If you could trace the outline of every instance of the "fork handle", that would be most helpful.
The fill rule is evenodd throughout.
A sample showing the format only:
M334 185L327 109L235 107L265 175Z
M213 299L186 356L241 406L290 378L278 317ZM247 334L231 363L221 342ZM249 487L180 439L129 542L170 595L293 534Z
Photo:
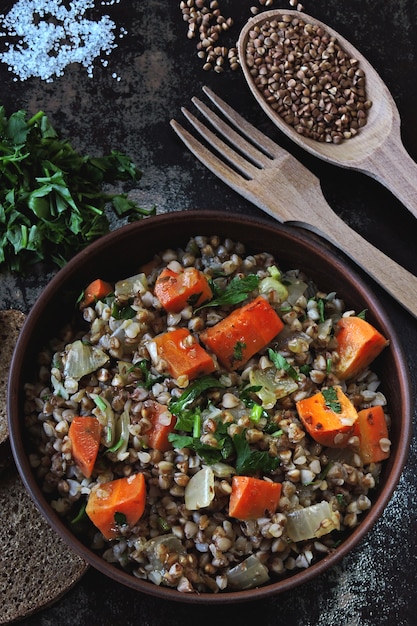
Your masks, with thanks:
M309 209L306 215L308 222L297 220L292 220L288 212L286 221L298 224L323 236L335 245L370 276L412 315L417 319L417 277L397 263L347 225L330 207L321 190L318 180L314 178L311 182L315 193L311 193L309 197ZM251 194L249 199L266 212L282 222L283 213L281 204L274 207L276 200L270 195L267 205L257 197Z
M323 236L334 244L369 275L387 292L410 313L417 318L417 277L401 266L370 243L346 224L343 220L333 213L330 219L322 223L319 227L299 222L297 223Z

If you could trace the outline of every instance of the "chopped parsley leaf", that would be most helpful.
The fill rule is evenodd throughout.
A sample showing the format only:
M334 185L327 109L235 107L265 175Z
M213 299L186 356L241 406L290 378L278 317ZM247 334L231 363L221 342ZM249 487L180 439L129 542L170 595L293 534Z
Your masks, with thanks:
M226 287L226 288L220 291L214 280L209 282L213 293L213 299L208 302L201 305L196 311L206 307L210 307L237 304L245 300L249 293L256 289L261 279L255 274L250 274L243 277L235 276Z
M325 405L336 413L341 413L342 409L341 404L338 400L337 392L334 387L330 387L327 389L325 389L321 392L325 400Z
M276 457L271 457L267 451L252 450L246 440L245 431L241 432L243 433L233 435L233 442L236 452L236 470L238 474L251 475L261 472L267 473L276 469L281 461Z
M127 519L125 514L120 512L115 512L114 516L114 520L117 526L121 527L127 524Z
M299 377L298 373L294 367L290 365L286 358L278 352L271 349L268 350L268 355L270 359L278 370L284 370L288 375L291 378L295 381L299 381Z
M243 357L243 351L246 347L246 343L241 341L237 341L233 349L233 360L236 361L241 361Z
M135 363L133 367L131 368L132 370L136 368L140 369L143 375L143 380L137 381L137 385L149 390L155 383L161 382L165 379L165 375L154 375L150 370L150 363L145 358L140 361Z

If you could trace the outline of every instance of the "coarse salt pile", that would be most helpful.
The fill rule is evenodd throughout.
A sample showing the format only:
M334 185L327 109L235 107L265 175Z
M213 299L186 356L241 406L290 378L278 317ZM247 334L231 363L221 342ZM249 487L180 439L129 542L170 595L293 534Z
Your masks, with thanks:
M0 15L0 36L7 37L6 50L0 54L0 61L8 65L10 70L16 75L16 79L25 80L31 77L36 77L51 83L54 77L62 76L66 67L72 63L79 63L87 69L88 75L92 77L94 60L102 55L108 56L117 45L115 41L115 24L106 14L97 21L86 18L86 11L94 7L94 0L74 0L65 7L62 0L19 0L8 13ZM120 37L125 33L120 32ZM116 4L121 0L115 0Z

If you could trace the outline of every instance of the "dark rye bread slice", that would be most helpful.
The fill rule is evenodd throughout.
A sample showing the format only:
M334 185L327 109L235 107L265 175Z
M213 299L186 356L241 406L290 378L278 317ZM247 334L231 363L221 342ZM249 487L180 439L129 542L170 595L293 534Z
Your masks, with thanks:
M11 360L16 341L26 316L18 310L0 311L0 508L1 547L0 560L0 624L6 624L26 617L54 603L68 591L78 581L88 568L87 563L70 549L57 533L50 527L37 508L27 492L14 464L8 438L7 411L7 383Z
M25 320L25 315L17 310L12 309L0 311L0 444L4 442L8 438L7 405L7 385L10 366L13 353L18 336Z
M0 518L1 540L0 577L0 624L5 624L15 620L19 620L53 604L74 586L87 570L88 566L84 560L72 551L56 532L52 529L40 513L27 492L16 470L13 466L0 475Z

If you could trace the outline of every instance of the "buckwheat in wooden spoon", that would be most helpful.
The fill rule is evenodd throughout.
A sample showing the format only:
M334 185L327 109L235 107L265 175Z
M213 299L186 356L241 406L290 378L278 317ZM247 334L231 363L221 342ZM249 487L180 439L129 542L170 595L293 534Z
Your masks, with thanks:
M298 11L286 10L265 11L250 19L241 32L238 43L239 56L245 77L253 94L263 109L281 131L310 153L330 163L361 172L372 177L389 189L413 215L417 218L417 166L403 146L400 131L400 116L394 100L385 84L367 59L344 38L319 20Z

